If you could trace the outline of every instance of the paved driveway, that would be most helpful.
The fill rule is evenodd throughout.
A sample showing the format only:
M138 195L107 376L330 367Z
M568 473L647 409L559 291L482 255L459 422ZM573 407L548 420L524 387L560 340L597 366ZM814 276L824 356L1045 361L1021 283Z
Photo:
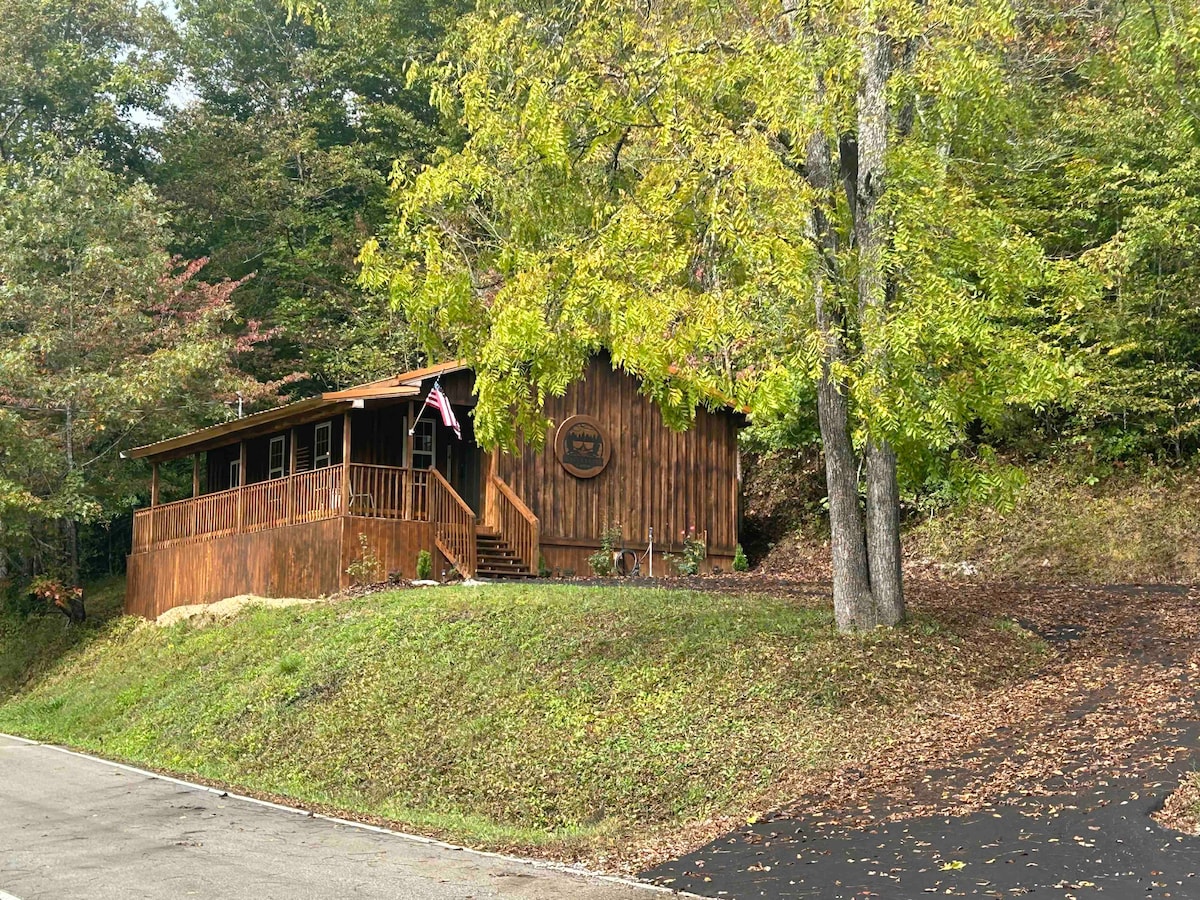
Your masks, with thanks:
M697 851L642 874L658 884L723 899L793 898L910 900L928 896L1126 900L1157 898L1200 900L1200 839L1162 828L1151 818L1185 773L1200 768L1200 591L1173 586L1085 588L960 590L948 600L977 614L1011 615L1042 635L1055 648L1052 660L1030 683L983 698L966 713L949 711L938 727L873 760L873 765L833 772L795 805L720 838Z
M395 898L399 900L458 900L576 898L583 900L644 900L655 895L649 889L418 841L228 797L56 750L0 736L0 900L148 898L171 900L188 897L258 900L309 898Z

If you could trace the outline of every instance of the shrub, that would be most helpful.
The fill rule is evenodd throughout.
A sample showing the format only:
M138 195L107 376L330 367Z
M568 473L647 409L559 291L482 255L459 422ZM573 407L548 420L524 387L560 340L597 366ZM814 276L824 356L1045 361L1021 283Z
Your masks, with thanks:
M700 564L706 557L706 547L705 542L699 539L692 530L682 535L683 541L683 549L681 555L672 559L676 571L681 575L698 575L700 568Z
M433 565L432 558L432 554L427 550L423 549L417 554L416 568L416 572L418 580L430 580L432 576Z
M735 549L735 553L732 564L732 568L734 572L748 572L750 567L742 546L739 542Z
M366 535L360 532L359 537L360 550L359 557L348 566L346 572L354 583L361 585L372 584L379 581L382 564L378 556L370 545Z
M605 528L602 534L600 549L587 558L588 565L594 575L601 577L607 577L613 575L615 571L614 552L621 539L621 530L619 525L613 525Z
M40 575L31 582L28 592L39 600L52 605L65 615L71 623L82 623L86 617L83 598L83 589L79 586L70 586L60 580Z

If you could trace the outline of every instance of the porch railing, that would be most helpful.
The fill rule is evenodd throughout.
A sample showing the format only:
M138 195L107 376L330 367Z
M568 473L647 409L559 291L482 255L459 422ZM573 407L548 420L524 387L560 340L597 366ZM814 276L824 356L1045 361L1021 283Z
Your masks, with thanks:
M427 521L428 470L356 464L350 466L351 476L349 507L352 515L383 518Z
M332 466L139 510L134 513L133 549L135 553L162 547L337 517L343 513L343 480L345 469L341 466ZM428 520L428 471L403 468L353 464L349 465L349 515L422 521Z
M524 565L532 572L538 572L540 553L540 524L538 519L507 483L497 475L490 475L491 483L495 491L495 502L489 511L487 524L495 529Z
M428 518L433 528L435 543L444 556L456 567L464 579L472 578L476 572L477 540L475 513L454 490L446 479L437 470L428 470Z

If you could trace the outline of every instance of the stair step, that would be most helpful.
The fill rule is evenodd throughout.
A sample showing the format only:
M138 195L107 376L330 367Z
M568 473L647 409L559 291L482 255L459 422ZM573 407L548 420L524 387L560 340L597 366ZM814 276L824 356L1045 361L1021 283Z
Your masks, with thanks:
M485 578L493 578L502 579L515 578L520 579L537 577L532 573L523 569L506 570L506 571L493 570L480 568L476 572L476 577Z
M517 556L516 551L512 549L498 532L476 527L476 576L481 578L504 579L522 579L538 577Z

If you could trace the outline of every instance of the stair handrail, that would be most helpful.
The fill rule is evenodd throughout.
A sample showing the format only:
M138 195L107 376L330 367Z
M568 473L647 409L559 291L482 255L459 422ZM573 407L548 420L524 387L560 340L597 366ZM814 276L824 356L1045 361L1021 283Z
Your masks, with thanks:
M442 553L458 570L464 579L474 578L477 567L477 541L475 512L458 494L440 472L431 468L429 472L427 500L429 520L436 546Z
M497 502L489 513L489 525L497 530L502 540L513 550L517 557L531 573L537 574L540 560L540 521L519 496L499 475L491 474L491 481L497 492Z

